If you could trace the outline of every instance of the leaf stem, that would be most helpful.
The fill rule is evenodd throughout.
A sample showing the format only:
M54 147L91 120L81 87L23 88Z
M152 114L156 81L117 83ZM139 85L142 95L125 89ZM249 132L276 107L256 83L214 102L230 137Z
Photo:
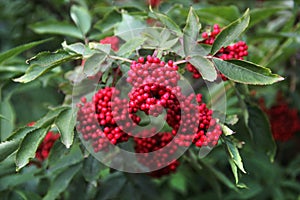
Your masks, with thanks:
M187 60L180 60L175 62L174 61L174 65L177 65L182 64L188 62Z
M126 62L132 63L133 61L129 59L116 56L110 55L107 56L113 59L120 60Z

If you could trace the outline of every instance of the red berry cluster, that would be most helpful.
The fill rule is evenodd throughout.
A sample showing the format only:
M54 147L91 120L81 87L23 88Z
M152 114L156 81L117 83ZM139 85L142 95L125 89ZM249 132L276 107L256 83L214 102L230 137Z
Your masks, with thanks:
M49 154L50 151L55 142L60 136L60 135L53 132L49 131L46 135L44 139L37 149L36 154L35 156L38 160L43 161L48 158Z
M132 63L128 72L128 75L127 82L131 84L134 88L138 88L146 84L156 83L156 84L160 85L173 87L177 85L177 83L180 78L180 77L176 71L178 68L178 66L174 64L172 60L168 61L167 65L164 61L162 61L158 58L157 57L147 56L146 62L143 57L138 58L138 62L134 61Z
M156 7L158 7L161 2L161 0L147 0L148 4L155 8Z
M78 120L79 121L78 130L86 141L91 139L95 152L104 149L107 145L107 141L116 144L126 141L132 136L135 146L135 152L138 153L160 152L154 158L148 159L146 156L142 158L138 157L139 162L147 167L161 168L165 162L170 163L167 166L149 174L155 177L159 177L174 171L180 163L176 160L167 160L168 156L174 156L179 147L187 147L192 143L199 147L207 145L212 146L216 144L222 131L220 127L212 117L212 111L207 108L200 95L195 96L194 94L187 95L183 94L178 84L180 77L177 72L178 67L172 61L164 62L157 57L147 56L147 58L139 58L137 62L133 61L130 67L128 74L127 82L132 85L132 90L128 93L129 100L117 98L112 99L112 96L117 96L121 93L114 88L105 88L98 91L93 97L92 102L87 102L85 98L82 99L82 104L79 105ZM141 121L137 111L156 117L161 114L163 110L166 110L166 121L172 130L169 132L160 132L150 137L143 137L152 130L143 130L139 132L134 136L130 133L126 133L122 130L129 130ZM174 145L166 145L174 139ZM166 153L160 153L162 147Z
M125 127L119 127L118 124L124 124L128 129L134 125L129 119L126 114L127 104L127 100L125 99L121 100L119 97L114 98L113 103L116 105L112 105L112 95L118 95L119 91L114 88L107 87L99 90L93 97L92 102L87 102L86 97L81 99L82 104L78 104L79 108L78 115L78 120L80 123L77 127L78 130L82 135L85 140L91 140L95 153L105 148L109 145L108 141L113 144L116 144L121 142L128 141L129 135L122 130ZM139 117L130 115L130 117L135 119L136 123L140 121Z
M275 105L274 105L270 108L269 109L265 107L264 102L265 101L261 100L261 105L262 109L266 112L270 121L271 126L272 134L275 140L284 142L288 140L293 137L293 136L296 132L300 131L300 119L298 115L297 109L290 108L286 101L280 101Z
M119 38L116 36L110 36L112 37L107 37L101 40L100 41L101 44L111 44L111 49L115 51L118 51L119 49Z
M151 137L142 137L148 135L147 130L142 132L137 136L141 136L139 137L135 137L134 139L135 145L135 149L136 153L144 153L143 157L139 157L139 162L145 166L149 167L150 168L158 168L163 166L168 160L169 156L174 155L177 149L177 145L170 145L166 147L172 140L173 139L173 135L171 133L167 132L161 132ZM150 175L154 177L160 177L164 175L171 173L169 172L174 172L179 164L179 161L175 160L174 160L170 162L170 164L158 170L151 172ZM145 154L146 153L148 153L156 151L162 149L160 148L164 148L164 153L161 153L160 156L150 157L149 155L151 154ZM156 130L152 130L150 131L154 131Z
M49 154L50 151L55 142L60 136L60 135L51 131L49 131L46 135L42 142L39 146L36 152L35 159L36 157L39 161L43 161L48 158ZM29 126L34 126L35 122L32 122L27 125Z
M247 44L243 41L238 42L230 45L226 47L222 47L217 53L215 57L225 60L236 59L241 60L245 59L243 58L248 55L248 48ZM213 45L214 41L217 36L221 31L221 30L218 24L214 24L212 32L203 32L202 34L202 38L205 39L199 43L201 43L209 45ZM193 74L193 78L197 79L201 77L200 73L198 71L194 66L189 63L188 63L186 67L188 71L192 72ZM227 79L223 74L219 74L219 75L223 80L227 80Z

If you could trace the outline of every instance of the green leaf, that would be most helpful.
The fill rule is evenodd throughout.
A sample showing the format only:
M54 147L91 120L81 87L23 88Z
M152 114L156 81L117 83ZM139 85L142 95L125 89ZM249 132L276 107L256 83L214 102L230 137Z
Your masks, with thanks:
M249 13L249 9L247 9L242 17L233 22L227 26L219 33L214 42L212 46L211 53L213 55L215 55L222 47L226 47L239 37L239 36L247 27L249 23L250 19Z
M31 64L24 75L18 78L17 78L13 80L17 82L26 83L32 81L44 74L48 71L57 66L66 62L76 59L78 57L77 53L76 55L71 55L66 52L62 50L57 51L53 53L49 52L42 52L38 54L34 57L27 61Z
M117 199L118 197L121 198L120 193L120 192L124 186L125 186L127 181L125 176L120 171L109 176L101 182L102 187L99 188L97 198L95 199Z
M0 118L0 141L2 141L6 140L9 136L9 134L13 131L14 127L15 119L15 112L13 107L9 99L7 99L1 102L0 103L0 114L5 118Z
M73 37L78 39L82 39L82 35L80 31L74 26L66 22L50 21L52 22L42 22L36 23L30 26L30 27L35 33L42 34L55 34L64 36L68 36Z
M102 53L104 52L105 54L109 54L111 49L111 44L103 44L94 42L90 42L89 45L90 49L92 49L100 51Z
M239 153L239 151L236 145L236 144L233 143L230 139L226 138L224 139L225 143L226 149L229 155L240 170L244 173L246 173L246 171L244 169L242 159Z
M238 172L237 167L233 159L231 158L228 159L228 160L231 167L232 172L234 176L236 185L238 184L239 180Z
M76 116L77 110L75 109L69 108L69 109L62 111L58 117L56 118L55 123L61 135L61 140L64 145L68 148L72 145L74 137L74 129L76 122Z
M184 34L184 38L185 36L189 37L189 40L193 41L197 41L199 33L200 28L201 30L201 25L199 21L199 19L197 15L193 9L192 6L189 11L189 13L186 21L186 25L183 30Z
M201 8L196 10L197 15L200 17L201 21L206 23L207 24L219 24L220 26L224 26L235 20L240 16L239 10L236 6L230 5L232 6L217 6L203 7Z
M228 136L233 134L236 133L227 126L223 124L220 124L220 125L222 129L223 134L226 136Z
M12 57L16 56L21 53L38 45L49 41L52 39L44 39L46 40L42 40L33 42L18 46L0 54L0 63L2 63Z
M57 198L68 186L71 181L75 175L82 167L82 165L80 164L78 165L74 165L66 169L54 179L50 186L46 195L43 199L46 200L52 200L57 199Z
M15 140L24 138L26 135L36 129L38 128L34 127L30 127L27 126L19 128L12 133L8 138L7 140Z
M175 172L175 174L171 176L170 182L170 186L176 190L183 194L186 194L187 192L187 184L185 174L177 172L176 174Z
M84 161L83 170L82 172L85 179L85 180L89 182L96 181L100 178L100 170L103 169L103 164L98 161L97 159L92 156L88 156Z
M70 149L66 149L60 142L56 143L55 144L51 150L48 158L49 162L49 173L54 174L61 171L61 169L67 168L82 161L83 159L83 155L79 145L77 144L72 145Z
M24 200L41 200L42 198L36 193L27 191L15 190L15 192L21 196Z
M39 128L43 127L44 128L49 126L52 125L57 116L59 116L60 113L69 108L68 106L58 106L60 107L53 108L49 111L48 112L48 113L37 121L36 122L34 125L34 127Z
M205 58L204 57L199 55L194 55L196 56L192 56L188 61L189 62L197 69L203 78L204 79L210 81L214 81L217 77L217 73L215 68L214 67L213 63L209 60Z
M0 114L0 119L8 120L5 116Z
M83 71L87 76L91 76L96 74L103 66L102 65L105 61L107 57L107 54L103 53L96 53L94 54L86 60Z
M31 170L32 171L26 171L26 173L24 173L10 174L9 176L5 176L0 178L0 191L7 190L15 187L22 184L31 182L32 183L36 178L35 173L38 171L34 170L35 171Z
M130 40L129 40L124 44L122 45L117 53L120 56L128 56L139 47L144 43L145 39L146 38L141 39L143 38L135 38Z
M38 129L31 132L25 136L25 137L22 141L16 155L16 161L17 171L18 171L22 168L28 164L30 159L35 157L35 154L39 145L47 133L49 129L47 128L41 128L43 129Z
M76 25L80 30L84 37L87 34L91 27L92 20L90 15L88 11L88 10L83 7L75 5L74 4L71 8L70 14L72 19L75 23Z
M268 155L272 163L274 159L276 152L276 144L272 136L271 128L266 115L259 107L252 105L248 105L247 107L249 115L248 123L249 129L253 136L254 142L256 148L261 150Z
M86 48L84 44L82 43L76 43L68 45L65 40L62 44L63 49L69 53L84 55L86 50Z
M10 155L18 149L20 141L18 140L9 140L7 141L1 142L0 145L0 162L7 158Z
M146 26L144 22L136 17L134 17L125 13L122 13L122 21L117 25L113 34L121 38L126 41L133 39L134 39L141 36L141 32L143 31Z
M272 8L257 8L250 11L250 16L251 20L249 24L249 28L264 20L268 18L277 12L281 11L282 10L287 9L283 7L274 7Z
M272 84L276 82L284 80L285 79L279 76L280 75L272 74L270 69L263 67L253 63L247 61L237 60L224 61L220 59L217 58L213 58L213 62L214 62L217 69L228 78L236 82L247 84L259 85L263 85Z
M102 32L106 32L115 27L117 23L121 22L122 21L122 17L119 11L115 10L113 10L111 11L106 13L100 21L96 22L96 24L94 26L95 28L100 30Z
M158 20L162 22L162 24L163 24L169 29L173 31L179 36L183 35L182 34L180 27L169 17L167 15L160 13L154 12L154 14Z
M205 56L208 52L203 47L198 44L198 40L199 30L201 29L201 25L199 21L199 19L192 7L191 7L186 21L186 25L183 30L184 35L183 36L183 42L184 52L186 57L196 55L200 55Z
M200 161L201 165L206 169L204 170L208 170L211 173L220 181L229 188L234 190L237 191L237 189L235 185L236 184L234 184L221 172L216 169L212 166L202 161Z

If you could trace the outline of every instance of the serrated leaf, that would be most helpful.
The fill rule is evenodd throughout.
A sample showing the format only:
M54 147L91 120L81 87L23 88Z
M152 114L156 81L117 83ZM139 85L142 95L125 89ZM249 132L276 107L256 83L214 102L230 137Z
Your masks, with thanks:
M34 127L30 127L27 126L19 128L13 132L12 133L8 138L7 140L15 140L24 138L26 135L36 129L38 128Z
M143 21L136 17L134 17L125 13L122 13L122 21L118 24L117 25L115 29L114 34L115 35L126 41L136 38L141 36L141 33L146 27L145 23Z
M80 31L74 26L66 22L50 21L52 22L42 22L36 23L30 26L30 27L35 33L42 34L55 34L60 35L73 37L78 39L82 39L82 35Z
M71 181L75 175L82 167L82 165L80 164L78 165L74 165L68 168L67 168L54 179L51 184L46 195L43 199L46 200L52 200L57 199L57 198L60 194L62 192L66 189Z
M3 118L0 118L0 141L2 141L6 140L9 136L9 134L13 131L14 127L15 119L15 112L13 107L9 99L5 99L4 101L0 102L0 114L4 115L3 116Z
M60 115L60 113L69 108L70 107L64 106L59 106L61 107L57 107L52 109L44 116L37 121L36 122L34 125L34 127L39 128L43 127L47 127L51 125L54 121L56 118L56 117Z
M200 28L201 30L201 25L199 21L199 19L197 15L193 9L192 6L189 11L189 13L186 21L186 25L183 30L184 36L188 36L191 41L197 41L199 33Z
M52 39L44 39L46 40L42 40L29 43L22 45L19 46L11 49L0 54L0 63L2 63L6 60L7 60L12 57L16 56L21 53L36 46L49 41Z
M56 118L55 123L61 135L61 140L64 145L68 148L72 145L74 137L74 129L76 122L76 109L75 109L70 108L60 113L60 115Z
M74 4L71 8L70 14L72 19L76 25L80 30L84 37L87 34L91 27L92 20L90 15L87 9L83 7L75 5Z
M248 25L250 20L249 9L247 9L242 17L233 22L224 28L217 36L212 46L211 53L213 55L215 55L222 47L226 47L227 46L239 37L240 34L246 29Z
M76 55L71 55L66 52L62 50L58 50L58 51L52 53L50 52L42 52L38 54L34 57L29 60L30 65L26 71L26 73L22 76L18 78L17 78L13 80L17 82L26 83L32 81L44 74L48 71L57 66L66 62L76 59L77 56L78 57L77 53Z
M207 53L204 48L201 47L203 46L198 45L198 39L199 31L201 28L201 24L200 24L198 16L197 16L192 7L191 7L186 21L186 25L183 30L184 35L183 36L183 42L184 52L186 57L195 55L199 55L203 56L207 55L208 51Z
M237 147L231 140L227 139L225 139L225 143L226 149L229 155L240 170L244 173L246 173L246 170L245 172L244 168L241 156L240 157L239 151Z
M20 141L18 140L9 140L7 141L1 142L0 145L0 162L7 158L10 155L18 149Z
M90 76L94 75L101 69L102 65L105 61L107 57L107 54L103 53L96 53L94 54L86 60L83 71L85 75Z
M272 74L270 69L263 67L253 63L247 61L237 60L224 61L220 59L217 58L213 58L213 62L214 62L217 69L228 78L236 82L247 84L259 85L263 85L272 84L276 82L284 80L285 79L280 76L275 74Z
M248 122L249 130L253 136L254 141L257 147L257 149L260 149L269 156L269 157L271 161L273 163L276 152L276 144L272 136L271 128L266 115L261 109L256 106L247 105L249 116Z
M71 148L67 149L60 143L55 143L55 144L51 150L48 158L49 162L49 173L54 174L55 174L64 168L68 168L70 166L78 163L82 161L83 159L83 155L79 145L77 144L72 145Z
M24 139L22 141L16 155L16 161L17 171L18 171L22 168L28 164L30 159L35 157L35 154L39 145L47 133L49 129L47 128L41 128L43 129L38 129L33 131L26 135Z
M101 52L104 52L105 54L109 54L111 49L111 44L103 44L94 42L90 42L89 45L90 48L93 49L97 50Z
M63 49L69 53L73 53L83 55L85 54L86 47L85 46L83 43L76 43L68 45L65 40L62 44Z
M180 27L169 17L167 15L160 13L154 12L154 14L158 20L162 22L162 24L163 24L169 29L173 31L179 36L183 35L182 34Z
M121 46L117 53L119 56L123 56L127 55L127 56L129 55L144 43L145 39L146 38L136 38L134 39L128 40L126 43Z
M189 62L197 69L203 78L204 79L210 81L214 81L217 77L217 73L215 68L214 67L213 63L209 60L203 57L204 56L197 55L199 56L195 55L197 56L193 56L187 61Z

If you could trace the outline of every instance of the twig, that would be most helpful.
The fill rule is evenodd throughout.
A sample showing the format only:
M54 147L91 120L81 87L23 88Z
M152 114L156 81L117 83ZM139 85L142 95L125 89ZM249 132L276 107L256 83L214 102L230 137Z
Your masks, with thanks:
M132 63L133 61L129 59L116 56L110 55L109 56L110 58L123 61L126 62Z

